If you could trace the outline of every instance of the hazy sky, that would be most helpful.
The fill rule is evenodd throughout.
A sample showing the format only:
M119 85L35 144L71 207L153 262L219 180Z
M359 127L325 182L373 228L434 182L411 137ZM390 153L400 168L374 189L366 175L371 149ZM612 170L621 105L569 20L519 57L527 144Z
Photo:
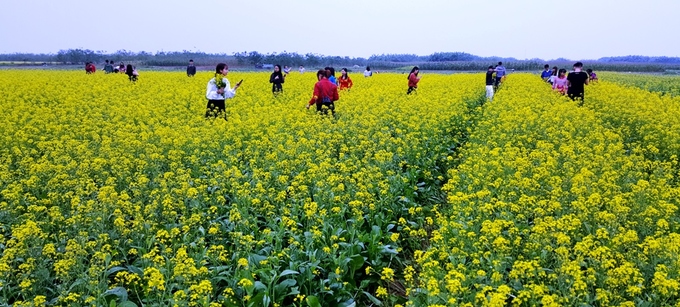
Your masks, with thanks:
M362 57L385 53L403 53L426 55L436 52L462 51L482 56L553 59L560 57L571 59L589 59L619 55L680 56L680 41L677 34L680 29L680 0L418 0L197 0L191 1L159 0L2 0L0 12L0 53L28 52L33 53L55 53L62 49L80 48L113 52L123 49L137 52L178 51L186 50L229 54L242 51L315 53L319 54Z

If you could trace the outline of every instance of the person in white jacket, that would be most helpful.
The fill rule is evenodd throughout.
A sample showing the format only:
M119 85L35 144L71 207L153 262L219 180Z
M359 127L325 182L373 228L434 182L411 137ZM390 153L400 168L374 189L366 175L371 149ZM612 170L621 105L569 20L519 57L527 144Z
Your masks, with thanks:
M215 117L224 117L226 120L225 109L225 99L229 99L234 97L238 88L240 87L242 80L238 83L232 89L229 82L226 77L228 73L228 66L224 63L219 63L216 67L215 77L210 80L207 85L206 98L208 99L207 110L205 116L206 118Z

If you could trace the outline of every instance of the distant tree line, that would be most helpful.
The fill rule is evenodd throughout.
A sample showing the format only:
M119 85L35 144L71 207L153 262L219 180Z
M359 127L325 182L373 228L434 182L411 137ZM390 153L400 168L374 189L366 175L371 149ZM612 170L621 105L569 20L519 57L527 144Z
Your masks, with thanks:
M296 67L302 65L312 69L325 66L345 67L360 69L368 65L375 69L407 70L415 64L426 70L441 70L474 71L485 70L488 66L500 61L504 62L506 68L524 71L532 71L540 69L545 64L571 69L572 60L561 58L546 61L541 59L520 60L510 57L482 57L463 52L439 52L424 56L412 54L389 54L373 55L369 58L355 57L328 56L311 53L301 54L293 52L269 53L260 53L256 51L237 52L230 55L223 53L208 53L184 50L169 52L161 51L156 53L121 50L111 53L86 49L69 49L60 51L55 54L14 53L10 54L0 54L0 61L5 62L31 63L35 64L50 63L79 65L88 62L102 63L106 60L150 66L185 66L189 59L193 59L197 66L212 66L219 62L225 62L236 67L257 68L267 64L276 64ZM608 57L583 62L590 68L597 70L662 72L668 69L680 69L680 57L652 57L632 55L628 56Z
M654 57L634 55L630 55L626 56L608 57L603 57L597 60L600 62L615 63L613 62L634 63L680 63L680 57L665 57L667 56Z

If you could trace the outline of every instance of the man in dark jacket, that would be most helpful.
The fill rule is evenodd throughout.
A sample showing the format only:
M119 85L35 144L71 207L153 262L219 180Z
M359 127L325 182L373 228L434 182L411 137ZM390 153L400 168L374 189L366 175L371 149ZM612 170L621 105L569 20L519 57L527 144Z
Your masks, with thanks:
M189 65L187 67L187 76L192 77L196 74L196 68L192 59L189 61Z

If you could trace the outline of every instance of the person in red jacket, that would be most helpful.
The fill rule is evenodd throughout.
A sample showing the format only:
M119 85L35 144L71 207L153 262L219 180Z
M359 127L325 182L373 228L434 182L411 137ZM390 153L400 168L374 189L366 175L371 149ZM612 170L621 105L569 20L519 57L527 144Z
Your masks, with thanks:
M418 78L419 70L418 66L414 66L410 73L409 72L408 81L408 87L407 94L411 94L413 92L417 90L417 85L421 78L419 76Z
M328 70L319 70L317 73L317 77L319 81L314 86L313 96L310 100L306 107L308 110L311 105L316 104L317 112L327 113L327 111L322 109L323 106L327 106L331 110L332 114L335 114L334 102L338 100L339 98L337 86L328 80L328 78L332 73Z
M340 78L338 79L339 83L339 90L347 89L348 91L353 85L353 83L351 79L348 75L347 69L346 68L342 68Z

